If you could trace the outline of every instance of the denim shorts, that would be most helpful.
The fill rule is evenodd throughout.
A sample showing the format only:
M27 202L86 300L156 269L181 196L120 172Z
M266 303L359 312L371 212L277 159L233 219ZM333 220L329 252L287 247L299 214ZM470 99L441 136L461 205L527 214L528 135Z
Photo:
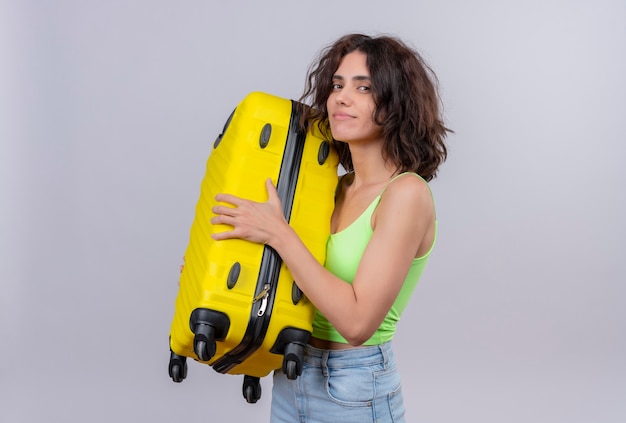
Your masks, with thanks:
M271 423L329 423L404 422L404 407L400 384L400 380L390 342L380 345L341 350L323 350L308 345L305 350L302 375L295 380L289 380L281 370L274 371L271 413Z

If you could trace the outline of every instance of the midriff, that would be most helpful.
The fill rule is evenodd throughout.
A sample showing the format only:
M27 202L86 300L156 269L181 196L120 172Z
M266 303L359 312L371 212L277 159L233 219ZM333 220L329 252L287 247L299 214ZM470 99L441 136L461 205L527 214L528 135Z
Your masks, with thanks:
M338 342L319 339L320 338L311 337L309 340L309 344L316 348L330 350L339 350L356 348L360 348L360 346L355 346L348 344Z

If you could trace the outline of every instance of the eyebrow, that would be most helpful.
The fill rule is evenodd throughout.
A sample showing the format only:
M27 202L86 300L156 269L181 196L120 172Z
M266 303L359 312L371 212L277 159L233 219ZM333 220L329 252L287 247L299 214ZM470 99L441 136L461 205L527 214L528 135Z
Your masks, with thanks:
M352 80L357 81L370 81L371 79L369 76L359 75L352 77ZM334 80L344 80L345 78L343 76L335 74L332 78Z

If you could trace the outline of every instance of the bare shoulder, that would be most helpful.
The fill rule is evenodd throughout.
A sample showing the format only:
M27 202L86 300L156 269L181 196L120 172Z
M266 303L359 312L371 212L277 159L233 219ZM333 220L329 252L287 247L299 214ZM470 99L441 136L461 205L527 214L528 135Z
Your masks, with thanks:
M436 226L436 215L432 195L428 184L421 178L414 174L403 174L391 182L386 188L381 198L371 225L378 231L379 238L384 245L396 245L400 250L409 252L412 257L419 257L425 254L432 245Z
M425 180L413 173L407 173L398 177L390 183L386 188L381 199L385 199L387 203L402 205L403 204L424 207L428 208L433 206L431 190Z

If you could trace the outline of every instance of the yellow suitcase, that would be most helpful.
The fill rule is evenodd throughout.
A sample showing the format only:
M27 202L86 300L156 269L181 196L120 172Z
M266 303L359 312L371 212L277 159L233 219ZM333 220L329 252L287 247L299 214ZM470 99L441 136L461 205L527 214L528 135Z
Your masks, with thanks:
M223 192L258 201L267 200L264 180L270 176L276 185L286 219L319 262L324 261L337 180L338 157L330 142L322 138L316 130L302 131L298 125L303 108L297 102L254 91L235 108L215 142L208 160L187 248L170 333L170 352L169 375L176 382L181 382L187 375L187 357L209 365L219 373L244 375L243 395L249 403L255 403L260 397L260 378L281 367L290 379L294 379L301 374L303 349L310 336L314 307L302 294L292 276L278 255L271 247L240 240L213 241L210 234L227 229L209 224L215 194Z

